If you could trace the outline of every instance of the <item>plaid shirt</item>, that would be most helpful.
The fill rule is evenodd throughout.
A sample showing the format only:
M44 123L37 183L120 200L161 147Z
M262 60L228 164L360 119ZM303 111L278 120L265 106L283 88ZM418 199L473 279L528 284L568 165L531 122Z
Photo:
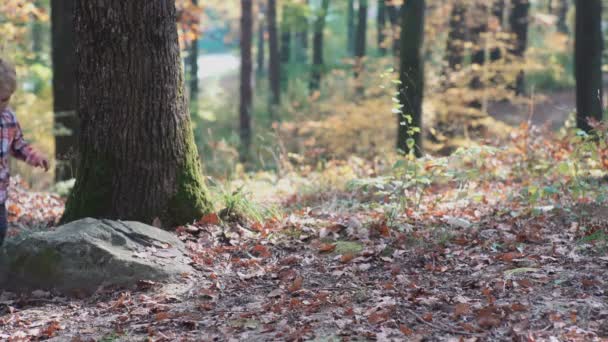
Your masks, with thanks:
M9 155L26 162L27 157L33 152L32 148L24 139L22 131L15 115L9 108L7 108L1 111L0 122L0 203L6 202L7 196L7 191L10 179L9 160Z

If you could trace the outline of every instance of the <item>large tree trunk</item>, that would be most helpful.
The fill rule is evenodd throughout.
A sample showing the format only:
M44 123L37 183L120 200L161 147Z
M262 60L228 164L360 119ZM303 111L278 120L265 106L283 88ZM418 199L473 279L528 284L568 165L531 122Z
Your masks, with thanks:
M457 71L461 69L463 64L466 38L466 24L465 19L467 7L463 0L454 0L450 15L449 27L450 27L448 35L446 50L446 59L448 68L446 71L446 78L450 71Z
M399 125L397 147L406 153L414 152L416 156L422 156L422 105L424 89L424 62L422 54L423 49L424 33L425 0L407 0L401 10L401 25L400 72L400 83L398 87L399 98L403 113L398 118Z
M111 0L101 1L75 0L75 21L77 62L78 112L81 122L78 174L74 188L67 202L62 222L67 222L86 217L131 220L152 223L158 216L166 228L191 222L212 210L203 180L200 163L191 126L180 59L174 0L137 1Z
M281 67L281 88L284 90L288 88L289 77L288 75L291 56L291 48L292 34L289 19L290 13L290 9L288 5L284 5L283 8L283 14L280 33L281 39L280 51Z
M252 52L253 26L253 17L252 0L241 0L242 15L241 20L241 37L240 41L241 57L240 92L240 138L241 142L240 159L243 163L248 162L250 158L251 134L251 113L253 93L252 78L253 69Z
M529 0L512 0L512 8L509 19L511 30L515 36L515 45L512 51L512 54L523 59L527 48L530 4ZM518 75L516 80L515 89L517 95L520 95L524 93L525 87L524 71L522 69Z
M276 0L268 0L268 17L269 49L270 56L269 57L269 79L271 91L271 96L270 101L271 107L271 111L274 120L275 107L280 104L281 91L280 64L280 55L278 37L276 6Z
M198 115L198 101L200 92L198 75L199 71L198 65L199 53L199 43L198 36L199 32L197 32L197 37L192 41L190 46L188 60L190 76L189 82L190 94L190 106L192 115ZM198 0L192 0L193 5L198 5Z
M55 156L56 160L55 177L57 181L62 181L76 177L76 153L78 130L78 119L76 113L77 88L76 83L76 65L75 42L73 23L74 0L51 0L52 49L53 85L55 140Z
M354 56L355 44L355 4L354 0L348 0L347 5L347 47L349 56Z
M387 50L384 45L386 37L385 38L386 18L387 11L386 6L386 0L378 0L377 25L377 42L379 51L382 56L386 55Z
M311 92L313 92L319 89L324 66L323 55L324 40L325 20L329 7L329 0L322 0L322 6L317 16L315 24L313 42L313 57L311 78L309 88Z
M602 13L602 4L601 0L576 0L575 67L577 102L577 127L588 132L591 130L588 119L594 119L601 122L603 116L602 103L602 57L603 43L601 15Z

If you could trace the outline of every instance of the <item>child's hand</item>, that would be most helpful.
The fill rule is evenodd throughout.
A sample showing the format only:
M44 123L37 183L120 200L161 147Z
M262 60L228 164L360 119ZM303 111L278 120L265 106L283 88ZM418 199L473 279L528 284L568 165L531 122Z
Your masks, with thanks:
M43 168L47 173L49 169L49 163L48 159L36 151L35 151L30 154L26 160L27 163L35 167L39 167Z

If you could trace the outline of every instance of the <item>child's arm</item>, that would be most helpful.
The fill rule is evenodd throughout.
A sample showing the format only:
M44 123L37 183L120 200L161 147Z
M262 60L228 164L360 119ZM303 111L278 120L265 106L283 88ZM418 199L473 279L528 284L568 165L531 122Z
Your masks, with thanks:
M47 159L41 154L32 147L30 145L24 138L21 128L18 122L16 122L14 138L11 147L10 152L12 156L25 162L32 166L37 167L41 167L45 169L45 171L49 171L49 163Z

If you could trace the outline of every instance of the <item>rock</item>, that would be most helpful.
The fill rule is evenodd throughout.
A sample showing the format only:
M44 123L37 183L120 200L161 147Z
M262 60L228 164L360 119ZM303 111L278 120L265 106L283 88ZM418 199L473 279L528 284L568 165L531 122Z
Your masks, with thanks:
M5 250L0 252L0 288L18 292L34 290L55 290L64 294L79 293L92 293L101 286L109 285L128 286L134 285L141 280L163 281L168 280L179 281L184 273L195 272L189 265L190 260L187 256L184 244L173 234L141 223L90 219L83 219L57 228L52 231L34 233L18 240L8 239Z

